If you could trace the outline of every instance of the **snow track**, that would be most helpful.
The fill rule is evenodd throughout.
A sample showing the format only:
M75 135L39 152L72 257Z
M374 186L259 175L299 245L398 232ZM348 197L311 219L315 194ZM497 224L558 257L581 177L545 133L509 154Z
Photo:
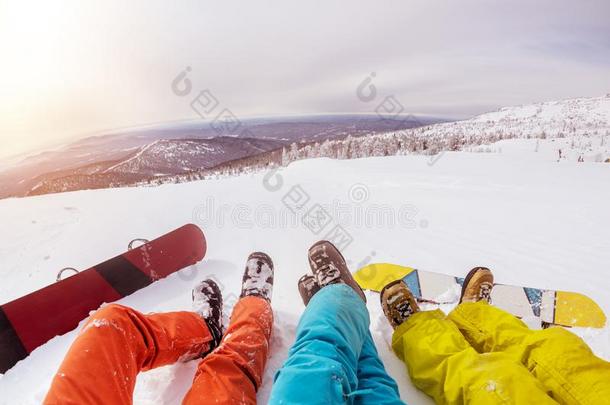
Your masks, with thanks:
M103 171L103 173L107 173L119 167L139 158L141 156L149 149L154 146L161 141L159 139L148 144L141 148L140 149L137 153L129 158L114 165L110 167Z

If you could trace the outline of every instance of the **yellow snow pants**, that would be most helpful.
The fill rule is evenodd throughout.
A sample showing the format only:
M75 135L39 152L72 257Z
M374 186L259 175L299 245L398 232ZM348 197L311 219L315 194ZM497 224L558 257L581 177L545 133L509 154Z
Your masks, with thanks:
M610 363L595 356L584 341L572 333L560 327L553 327L543 330L532 330L516 317L485 302L472 303L462 303L447 316L440 310L417 312L395 330L392 341L393 348L398 357L405 362L414 385L433 398L439 404L610 404Z

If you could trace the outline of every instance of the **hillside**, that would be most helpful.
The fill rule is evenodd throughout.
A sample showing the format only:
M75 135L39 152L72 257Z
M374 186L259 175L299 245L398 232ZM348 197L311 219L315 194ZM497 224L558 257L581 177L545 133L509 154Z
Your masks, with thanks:
M350 158L376 156L387 156L412 153L434 155L447 151L472 150L481 152L492 151L481 146L507 139L552 139L556 141L555 153L559 160L559 149L562 150L561 159L603 162L610 158L610 94L602 97L572 99L504 108L496 112L486 113L470 119L372 135L367 137L332 140L303 146L295 144L284 154L284 164L296 160L314 157Z
M77 190L125 186L134 184L139 181L147 181L160 177L177 175L214 167L231 160L240 159L280 148L285 143L275 140L249 138L218 137L209 139L157 140L139 148L118 160L104 161L60 172L54 172L37 177L37 182L26 195L36 195Z
M256 171L273 166L286 165L295 160L322 157L341 159L412 154L429 155L432 165L447 151L501 152L488 145L505 139L551 139L554 143L556 160L601 162L610 161L610 94L602 97L572 99L509 107L462 121L431 124L434 118L416 119L405 117L383 120L376 116L332 116L269 122L253 120L243 133L232 136L218 136L202 139L200 134L210 132L201 123L177 127L141 129L135 132L86 138L63 151L49 152L26 160L24 165L0 172L0 197L34 195L89 189L183 182Z
M164 176L187 175L238 160L255 156L270 150L278 149L293 142L319 142L332 139L386 132L390 129L403 129L443 121L432 117L422 117L417 121L382 121L376 115L364 114L330 114L324 115L253 118L245 119L231 131L218 131L218 126L211 122L200 120L151 125L137 128L129 128L87 137L52 150L48 150L0 167L0 198L99 188L128 186L143 182L150 182Z
M284 166L298 160L325 157L340 159L416 154L427 155L429 164L433 165L448 151L468 151L482 153L502 153L501 145L491 146L501 141L513 139L535 139L531 146L532 151L544 150L547 158L557 161L592 162L610 162L610 95L601 97L572 99L504 108L498 111L480 115L468 120L435 124L426 126L355 137L350 135L339 139L293 143L281 149L281 157L277 151L262 153L255 158L237 159L209 169L199 170L183 175L163 177L154 180L152 184L162 184L170 182L183 182L262 170L275 166Z
M284 195L297 185L309 196L309 205L320 204L332 215L332 226L340 223L353 239L344 252L352 270L369 262L392 262L459 276L478 264L492 268L498 282L577 291L590 295L610 314L610 298L606 271L610 258L607 230L610 226L610 172L608 166L589 162L555 161L552 139L541 140L535 152L536 139L504 140L489 147L502 149L502 153L449 152L431 166L427 156L401 156L347 160L317 159L293 163L275 173L263 172L219 179L146 187L82 191L0 201L3 231L0 235L0 298L5 302L53 282L58 269L68 266L83 269L125 250L128 240L139 237L152 238L190 221L199 224L208 239L208 254L202 262L119 301L145 312L190 309L190 289L202 278L213 277L220 281L226 298L238 294L244 262L249 252L260 249L269 253L277 266L273 302L275 321L268 366L258 398L264 404L270 392L274 372L280 367L293 340L295 328L303 308L296 289L297 279L308 270L306 251L313 242L325 236L329 228L315 235L282 203ZM0 378L0 404L35 404L41 402L51 379L76 332L72 332L49 342ZM135 404L178 404L190 384L197 362L173 365L142 374L138 379ZM402 399L411 404L433 403L410 384L405 368L389 349L390 330L381 313L378 299L370 294L368 302L375 343L390 374L399 382ZM573 329L584 337L598 355L610 360L610 327L599 330ZM268 187L270 178L280 189Z

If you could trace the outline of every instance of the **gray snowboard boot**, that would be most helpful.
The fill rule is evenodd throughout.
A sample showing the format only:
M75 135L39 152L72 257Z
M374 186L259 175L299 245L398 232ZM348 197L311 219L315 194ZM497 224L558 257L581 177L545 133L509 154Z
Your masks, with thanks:
M222 324L222 319L223 303L222 294L217 284L212 280L208 279L201 282L192 290L192 302L193 310L204 319L213 338L208 351L204 355L212 351L219 345L223 335L224 328Z
M242 283L242 289L240 297L253 296L257 296L263 298L269 302L271 301L272 297L274 273L274 267L271 258L266 254L262 252L254 252L248 257Z

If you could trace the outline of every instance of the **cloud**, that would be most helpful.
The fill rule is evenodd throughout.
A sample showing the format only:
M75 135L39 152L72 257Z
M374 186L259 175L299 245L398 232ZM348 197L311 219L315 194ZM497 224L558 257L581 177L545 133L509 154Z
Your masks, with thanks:
M331 112L371 112L375 106L357 100L355 89L370 72L376 72L375 85L383 96L393 95L411 112L452 116L469 116L502 106L551 99L605 94L610 87L610 26L607 22L610 6L606 0L567 1L561 0L494 2L483 0L462 0L458 2L427 0L372 2L362 0L290 2L280 1L245 2L189 1L174 3L163 1L32 2L17 0L3 2L0 14L0 47L4 55L0 70L0 139L4 154L59 141L87 132L151 122L196 118L186 99L175 96L170 89L171 80L188 65L192 68L190 76L195 89L210 89L220 102L239 116Z

